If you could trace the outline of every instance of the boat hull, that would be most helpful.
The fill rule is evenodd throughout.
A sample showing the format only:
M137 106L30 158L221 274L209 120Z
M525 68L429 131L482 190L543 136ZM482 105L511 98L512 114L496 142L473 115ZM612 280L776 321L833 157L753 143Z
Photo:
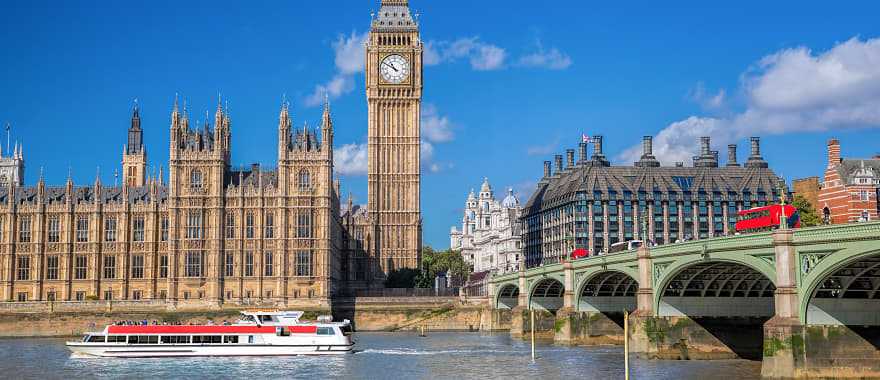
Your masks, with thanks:
M67 346L74 354L99 357L137 358L148 357L223 357L246 356L288 356L311 355L341 355L353 352L353 345L244 345L226 346L196 345L176 345L172 344L164 345L127 345L123 344L117 345L101 345L76 342L68 342Z

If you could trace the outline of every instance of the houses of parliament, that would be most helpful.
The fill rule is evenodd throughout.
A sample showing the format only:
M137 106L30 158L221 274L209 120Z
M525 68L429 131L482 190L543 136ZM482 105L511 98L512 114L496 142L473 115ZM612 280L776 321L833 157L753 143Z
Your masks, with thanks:
M422 41L406 0L383 0L377 15L373 17L369 41L366 45L366 89L368 109L369 193L367 205L342 204L333 165L334 128L329 103L325 102L321 124L317 128L295 127L288 104L281 104L278 121L277 163L274 168L234 166L231 157L233 123L227 108L218 103L212 122L207 119L201 127L192 127L186 107L180 109L175 98L170 117L168 172L153 176L147 166L147 148L138 106L133 108L121 161L122 184L109 186L98 179L88 185L76 184L69 178L63 186L48 186L41 175L36 185L24 184L24 155L19 147L0 158L0 301L189 300L217 303L324 301L357 289L382 287L386 274L397 269L418 267L421 244L419 125L422 84Z

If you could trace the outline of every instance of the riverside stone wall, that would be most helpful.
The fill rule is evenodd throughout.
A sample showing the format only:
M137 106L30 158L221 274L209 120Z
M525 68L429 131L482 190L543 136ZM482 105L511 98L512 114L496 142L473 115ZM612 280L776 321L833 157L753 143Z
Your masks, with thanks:
M88 331L101 330L105 326L119 320L148 321L192 323L204 323L211 319L217 324L225 320L233 321L237 318L240 310L251 308L274 308L305 311L304 319L313 319L320 315L333 315L335 320L350 319L358 331L414 331L424 327L431 331L488 331L509 329L510 318L503 313L492 309L480 301L463 301L456 297L414 297L386 298L376 297L338 300L332 303L320 302L303 302L288 306L266 305L219 305L193 302L176 304L144 302L60 302L0 303L0 337L41 337L76 336Z

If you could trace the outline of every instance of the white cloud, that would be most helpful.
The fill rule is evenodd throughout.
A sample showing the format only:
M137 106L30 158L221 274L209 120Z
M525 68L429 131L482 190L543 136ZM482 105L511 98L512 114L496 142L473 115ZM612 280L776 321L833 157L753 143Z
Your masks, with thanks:
M334 166L337 173L344 175L360 176L368 174L368 146L365 144L347 144L335 149L334 152Z
M365 63L365 45L369 36L367 32L360 34L353 31L348 37L342 35L338 36L337 40L333 45L335 53L335 65L341 74L353 74L363 72Z
M549 50L545 50L539 40L536 51L530 54L525 55L520 58L518 62L520 66L529 67L544 68L552 70L562 70L569 67L574 63L568 55L563 53L556 48L552 48Z
M506 50L495 45L481 42L478 37L467 37L451 41L430 41L426 43L424 54L423 58L425 65L436 65L448 62L454 62L460 59L468 59L473 70L486 71L499 69L503 67L507 54Z
M354 78L350 75L338 74L325 84L317 85L312 94L306 97L304 101L306 106L312 107L323 103L325 94L332 99L335 99L354 90Z
M454 134L452 131L453 125L451 121L445 116L440 115L436 107L432 104L425 104L422 109L421 120L421 130L423 138L430 142L439 143L452 141Z
M506 56L506 51L500 47L489 45L479 46L476 55L472 56L470 61L471 65L475 70L484 71L488 71L498 69L503 66Z
M694 155L698 149L697 136L711 136L715 147L753 135L797 132L880 127L880 38L864 40L853 38L826 51L815 53L804 47L785 49L761 59L741 77L741 88L745 101L744 110L727 117L692 117L672 124L658 133L654 143L656 156L667 163ZM640 155L640 148L634 146L617 157L626 162L637 160Z
M354 90L355 86L354 75L363 71L365 62L365 44L368 37L368 33L359 34L353 31L349 36L339 35L333 45L333 49L335 53L335 63L337 72L332 79L323 84L316 85L314 91L304 99L305 105L310 107L318 105L323 102L325 94L331 98L335 99Z
M716 110L721 108L725 105L726 97L726 92L724 88L720 89L714 94L708 91L703 82L702 81L697 83L693 89L688 93L688 98L698 104L705 109L710 110Z

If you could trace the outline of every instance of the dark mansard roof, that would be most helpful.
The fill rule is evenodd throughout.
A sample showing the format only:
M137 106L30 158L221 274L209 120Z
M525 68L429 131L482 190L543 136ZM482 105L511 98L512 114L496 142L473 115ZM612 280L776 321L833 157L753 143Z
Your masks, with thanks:
M258 187L261 182L263 187L277 187L278 179L277 171L273 170L265 171L259 168L253 168L249 170L233 170L227 173L225 187L241 187L251 185L249 186Z
M593 161L588 161L542 181L538 184L537 188L524 207L526 213L536 212L554 207L572 201L578 192L584 192L587 200L595 200L624 199L624 194L628 192L632 194L632 199L637 199L638 193L645 193L645 199L663 200L680 199L683 195L704 192L710 196L719 195L722 200L733 199L740 199L740 193L748 191L755 195L761 192L771 195L776 193L781 180L770 168L756 167L646 167L609 166Z
M18 187L15 191L15 203L22 204L33 204L38 202L38 187ZM141 187L129 187L127 196L129 203L147 203L153 201L149 186L143 186ZM67 195L65 187L46 187L44 193L43 202L47 204L66 202ZM73 190L73 196L75 203L93 203L96 199L95 187L75 187ZM122 203L123 199L123 192L121 187L113 187L109 188L102 188L100 201L105 204ZM162 202L168 197L168 189L164 186L157 187L157 201ZM9 195L9 188L2 188L0 191L0 203L7 203Z
M837 171L841 180L845 184L853 184L853 178L858 177L869 178L874 181L880 173L880 159L843 159L837 167Z

